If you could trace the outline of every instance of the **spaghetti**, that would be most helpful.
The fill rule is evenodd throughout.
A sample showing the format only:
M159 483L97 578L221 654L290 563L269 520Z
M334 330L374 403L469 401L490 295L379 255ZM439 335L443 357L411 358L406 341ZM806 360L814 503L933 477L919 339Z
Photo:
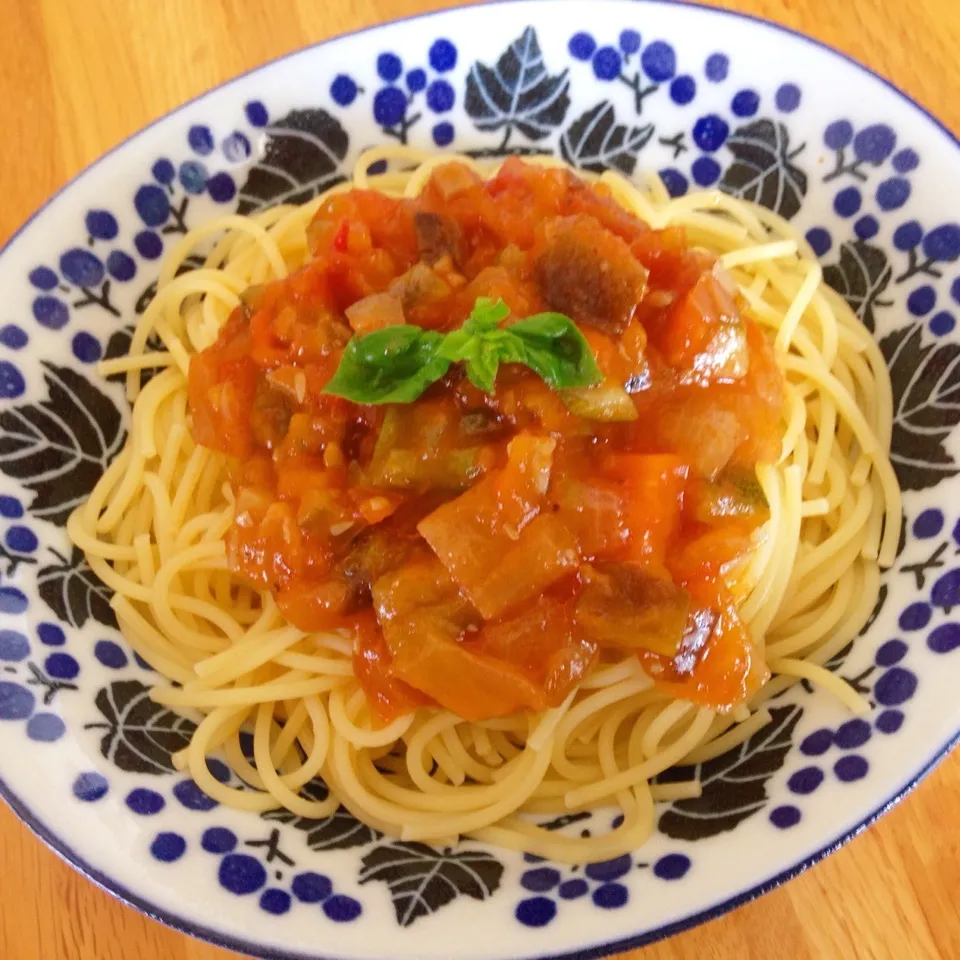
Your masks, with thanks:
M865 625L879 593L880 570L892 563L899 538L900 492L888 457L892 412L890 380L878 346L841 297L823 284L820 266L802 235L771 211L712 191L671 199L656 176L638 186L610 171L597 178L621 206L654 228L683 227L690 242L715 254L733 278L752 318L770 330L786 385L781 456L755 471L771 512L748 562L735 581L739 612L774 676L746 701L725 712L678 697L652 680L635 655L598 665L555 706L472 722L436 706L422 706L385 724L378 722L353 668L351 638L342 632L303 631L287 622L269 590L257 591L231 573L224 540L237 511L225 456L194 441L188 416L188 373L192 356L212 345L246 290L298 270L310 259L306 228L329 196L357 188L416 198L436 168L454 158L485 178L496 169L465 158L429 156L405 146L370 150L359 159L353 180L304 205L216 218L185 236L163 261L156 296L138 322L128 356L101 362L102 375L125 373L133 420L127 445L68 523L68 533L114 596L112 604L123 634L135 651L172 683L154 688L155 701L199 717L190 746L173 758L214 800L250 812L285 807L302 817L324 818L342 804L365 823L404 840L447 843L464 836L566 862L596 862L640 847L654 829L654 803L699 796L698 781L656 782L670 768L709 760L745 741L771 720L765 702L802 678L821 685L858 714L869 709L860 696L825 666ZM575 838L537 826L538 817L600 806L619 806L623 818L609 834ZM221 750L244 787L227 786L210 775L205 758ZM208 249L203 267L178 275L178 268L198 249ZM301 789L319 776L330 788L325 798ZM243 732L253 733L252 760L240 746ZM372 176L368 169L381 160L398 169ZM164 350L147 352L148 338L156 334ZM158 371L141 387L141 371Z

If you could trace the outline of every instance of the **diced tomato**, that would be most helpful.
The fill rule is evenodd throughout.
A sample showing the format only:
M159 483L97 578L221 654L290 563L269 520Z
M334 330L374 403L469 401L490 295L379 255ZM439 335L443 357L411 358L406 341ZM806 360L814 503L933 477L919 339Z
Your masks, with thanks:
M682 372L686 381L702 384L724 381L728 382L743 379L749 364L749 353L745 326L739 315L733 283L720 265L715 265L704 270L694 284L649 327L650 340L669 365Z
M595 217L608 231L629 242L650 229L637 218L630 215L612 199L608 190L601 185L590 186L563 168L535 168L514 157L508 157L496 175L486 186L487 192L497 200L499 211L511 218L503 225L510 228L509 236L531 236L523 233L523 227L532 232L532 226L550 216L566 216L581 214Z
M509 269L502 264L483 268L462 291L459 298L461 304L457 311L457 320L469 314L477 298L485 297L495 301L502 300L510 308L513 319L519 320L542 311L544 304L539 292L524 276L525 268L518 269Z
M636 236L631 243L631 252L648 271L651 288L660 291L670 291L684 288L690 281L690 275L701 270L701 262L692 255L689 249L685 230L681 227L672 226L661 230L649 230Z
M325 467L319 456L315 461L300 457L294 464L284 466L277 476L277 492L284 499L300 500L310 493L337 490L342 483L343 475L338 476L336 472Z
M353 666L354 672L363 688L372 711L377 719L385 725L429 702L428 698L393 675L393 658L374 615L370 611L354 619Z
M227 553L231 569L256 585L275 589L303 570L303 537L291 505L264 497L265 508L262 513L246 508L247 500L242 496L238 500L236 522L229 532L227 540Z
M243 458L249 457L253 449L251 418L257 387L257 368L249 357L250 341L245 321L237 310L231 317L214 346L192 358L188 382L188 397L194 436L197 442L230 455Z
M539 512L548 489L556 440L522 433L512 439L507 446L507 464L497 477L496 492L499 516L496 521L513 540Z
M622 376L623 360L620 354L620 340L613 336L595 327L586 327L582 332L601 371L606 378L617 380Z
M735 453L739 463L751 465L758 462L773 463L779 458L782 439L781 415L784 401L784 379L775 357L773 346L758 325L748 319L745 323L747 342L750 353L750 363L747 375L739 386L739 415L744 425L746 436Z
M491 475L420 522L418 530L461 588L486 618L496 617L538 594L577 568L580 560L577 545L572 535L552 513L540 514L517 533L501 523L496 475Z
M537 377L524 374L513 376L506 374L503 386L498 388L498 408L518 426L530 426L553 436L577 436L589 433L583 429L584 421L569 410L562 396Z
M357 605L352 587L338 573L329 578L321 580L298 578L276 591L277 606L286 618L302 631L322 631L334 629L342 624L345 617L356 611Z
M326 253L348 254L358 258L375 248L387 251L401 263L408 266L416 261L418 254L414 224L414 205L409 201L391 197L378 191L355 190L330 197L318 210L308 229L308 241L315 256L322 259ZM344 240L344 226L346 222L347 228Z
M625 518L629 510L630 493L614 479L607 478L594 471L585 470L582 477L572 472L564 461L554 475L550 490L550 499L557 517L576 538L584 559L601 559L620 555L630 535Z
M555 652L547 663L546 677L544 687L547 703L551 706L559 706L570 693L577 688L597 662L599 658L597 645L587 640L579 640L563 647Z
M620 482L625 493L624 520L628 536L627 545L627 558L659 570L663 568L668 544L679 527L684 492L690 468L680 458L670 455L636 455L622 454L610 457L605 470Z
M712 525L696 528L688 532L682 543L667 559L667 564L672 575L681 583L705 576L719 577L729 565L748 556L753 547L752 531L755 527L753 520L738 520L734 519Z
M573 602L571 598L545 594L529 605L508 616L486 623L480 632L466 639L469 648L520 667L540 685L547 679L550 659L558 652L573 644L577 633L573 618Z
M511 714L524 709L539 711L546 707L545 694L517 667L471 651L447 637L428 620L423 624L417 643L404 646L394 659L393 675L426 694L441 705L467 720L474 721Z

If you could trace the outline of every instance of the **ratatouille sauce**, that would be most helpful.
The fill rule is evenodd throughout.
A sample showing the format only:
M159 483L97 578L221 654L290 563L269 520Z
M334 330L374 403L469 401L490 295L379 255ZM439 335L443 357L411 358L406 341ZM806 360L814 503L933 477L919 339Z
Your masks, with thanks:
M458 162L437 167L416 200L356 189L325 199L307 231L312 259L290 277L248 290L213 346L192 358L188 389L195 440L227 455L237 510L227 541L230 569L254 586L272 591L287 620L309 632L348 626L354 633L354 667L377 717L386 722L419 704L438 703L470 721L559 704L594 665L636 655L652 678L677 696L724 709L742 701L767 675L725 584L749 558L756 529L769 515L754 466L777 459L781 438L782 379L767 338L743 310L729 279L712 256L690 248L681 229L653 230L615 202L603 185L587 183L567 171L510 160L487 182ZM556 391L519 363L502 365L492 395L472 385L457 364L412 404L364 405L323 393L350 339L399 323L447 332L462 325L479 297L501 300L511 309L504 326L545 310L570 316L589 342L605 380L595 387Z

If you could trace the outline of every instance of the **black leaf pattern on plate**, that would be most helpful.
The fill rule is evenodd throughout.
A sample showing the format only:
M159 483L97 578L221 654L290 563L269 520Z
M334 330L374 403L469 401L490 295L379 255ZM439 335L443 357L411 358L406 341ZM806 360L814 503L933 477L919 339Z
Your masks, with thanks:
M824 266L823 279L846 300L868 330L873 332L875 328L875 308L890 306L892 302L880 299L890 282L892 275L892 269L884 250L860 240L844 242L841 246L837 263Z
M37 578L37 585L40 596L60 620L67 622L75 628L80 628L91 618L106 626L117 628L117 622L110 604L112 592L91 570L82 551L74 546L69 559L52 550L58 562L41 568Z
M383 837L380 832L356 819L351 813L341 806L331 816L321 819L301 817L285 809L269 811L261 815L265 819L290 825L306 834L307 845L313 850L322 851L337 849L347 849L370 845ZM327 786L320 780L313 780L301 789L300 795L309 800L322 801L328 798L329 792Z
M80 374L70 368L42 362L48 398L38 403L6 408L0 412L0 470L36 494L29 508L35 516L62 526L74 508L84 501L114 456L121 448L125 437L121 415L113 401Z
M659 776L658 783L700 779L703 789L700 798L675 801L659 818L659 831L674 839L692 841L714 836L731 830L766 805L768 799L766 785L771 776L781 768L791 747L793 732L803 712L802 706L792 705L770 709L771 722L738 747L717 758L698 765L674 768Z
M157 280L155 279L145 288L138 298L135 307L136 315L142 314L156 295L157 287ZM178 266L175 276L179 276L192 270L202 267L205 262L204 258L194 254L190 254ZM153 340L160 341L155 336Z
M150 699L150 687L134 680L113 682L98 692L95 703L105 720L85 725L87 729L106 729L100 747L104 757L125 772L159 775L175 772L172 755L188 745L197 725Z
M483 901L499 888L504 868L502 863L483 849L455 851L449 848L437 849L421 843L395 842L376 847L363 857L359 882L379 881L386 884L390 892L398 924L403 927L409 926L419 918L432 914L462 894Z
M296 109L266 128L267 143L261 157L252 167L239 194L237 212L246 215L261 209L283 203L296 204L304 203L345 179L341 171L341 165L348 151L349 138L345 128L330 114L321 108Z
M631 176L635 168L639 151L649 142L654 132L653 123L634 128L617 122L614 107L609 101L604 100L584 113L567 128L560 139L560 149L563 159L574 167L598 173L613 167L626 176Z
M478 61L474 63L467 78L465 108L479 130L487 132L505 131L500 150L505 149L515 127L531 141L541 140L562 124L570 103L567 71L550 76L544 63L536 32L533 27L528 27L502 54L493 68Z
M960 345L951 342L923 345L922 324L913 324L894 331L879 342L890 372L894 403L894 415L891 448L891 459L903 490L919 490L934 486L942 480L954 476L960 471L952 455L945 449L945 441L960 421Z
M807 190L807 175L792 162L803 149L803 145L791 151L788 131L784 124L767 119L760 119L735 130L726 142L736 161L725 171L719 187L731 195L759 203L789 220L799 211Z

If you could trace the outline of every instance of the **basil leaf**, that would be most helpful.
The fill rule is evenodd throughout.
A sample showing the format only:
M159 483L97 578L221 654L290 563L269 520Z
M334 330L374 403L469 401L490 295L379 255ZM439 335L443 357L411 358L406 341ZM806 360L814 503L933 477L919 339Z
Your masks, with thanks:
M498 330L496 333L488 335L488 340L496 344L497 351L500 362L526 364L526 346L522 339L512 335L510 328Z
M493 332L487 334L469 334L464 327L447 335L438 354L452 362L464 362L467 378L480 389L492 394L499 362L495 341L489 339L497 334Z
M469 332L465 326L446 334L438 349L438 355L452 362L462 362L472 356L479 340L478 336Z
M323 392L366 404L402 403L415 401L432 383L444 376L452 363L463 363L467 377L478 388L492 394L500 362L525 364L556 389L589 386L603 380L587 342L571 319L560 313L541 313L505 329L498 326L511 312L502 300L478 298L464 326L445 335L410 325L393 326L349 341L339 366Z
M472 335L466 331L466 326L447 335L439 351L440 355L454 362L464 362L467 378L482 391L494 393L494 384L500 362L526 363L526 352L524 345L518 338L512 337L509 330L493 329L483 333ZM504 315L502 311L496 311L501 320Z
M542 313L525 319L509 327L504 331L522 342L524 355L523 362L555 389L588 386L601 382L603 377L586 339L569 317L558 313Z
M465 364L465 372L471 383L479 389L492 394L499 365L499 359L495 349L489 344L480 343L475 355L467 360Z
M445 338L439 333L410 325L400 325L385 328L362 337L355 337L348 343L336 372L324 389L324 393L343 397L352 401L365 404L404 403L414 401L434 382L444 376L452 361L438 352Z
M482 334L496 330L499 325L509 314L509 308L500 298L495 302L485 297L481 297L476 300L473 310L462 328L466 333L475 335Z

